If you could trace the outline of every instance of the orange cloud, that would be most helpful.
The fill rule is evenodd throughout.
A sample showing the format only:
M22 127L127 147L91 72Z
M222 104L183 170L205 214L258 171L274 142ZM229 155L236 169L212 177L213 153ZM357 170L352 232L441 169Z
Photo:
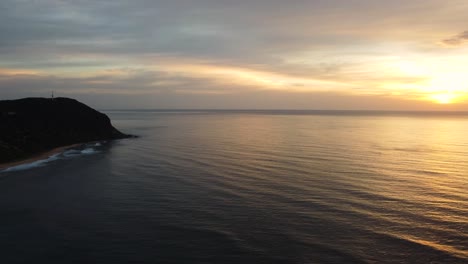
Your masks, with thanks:
M40 75L40 72L36 70L22 69L4 68L0 68L0 76L7 77L11 77L19 75Z
M443 44L446 46L453 47L462 45L466 43L468 43L468 30L459 34L447 39L443 40L442 43Z

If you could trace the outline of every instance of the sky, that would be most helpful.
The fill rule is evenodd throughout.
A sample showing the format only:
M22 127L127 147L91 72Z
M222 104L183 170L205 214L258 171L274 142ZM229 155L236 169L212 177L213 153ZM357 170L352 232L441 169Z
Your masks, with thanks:
M11 99L34 96L49 97L52 90L58 96L71 97L102 109L284 109L391 110L468 110L468 0L289 0L133 0L96 1L92 0L1 0L0 5L0 99Z

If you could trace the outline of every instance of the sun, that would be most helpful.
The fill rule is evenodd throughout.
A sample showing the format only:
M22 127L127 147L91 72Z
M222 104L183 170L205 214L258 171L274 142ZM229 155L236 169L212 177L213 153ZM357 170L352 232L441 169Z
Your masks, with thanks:
M435 102L441 104L448 104L455 103L453 102L457 99L457 95L450 93L441 93L437 94L434 94L430 96L430 99Z
M466 75L459 72L453 72L449 73L443 73L439 74L432 79L429 85L425 87L424 91L426 94L426 99L434 102L440 104L454 104L462 102L468 100L468 92L467 79Z

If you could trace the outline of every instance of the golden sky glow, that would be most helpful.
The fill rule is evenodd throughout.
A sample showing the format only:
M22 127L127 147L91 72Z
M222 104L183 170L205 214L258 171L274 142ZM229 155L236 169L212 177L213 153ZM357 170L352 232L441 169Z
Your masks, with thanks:
M227 1L203 1L199 3L175 0L147 3L119 1L76 5L73 1L43 1L26 4L21 1L6 2L0 14L0 33L5 41L0 43L0 95L5 98L28 96L46 96L51 89L62 95L82 98L86 101L92 96L94 104L100 104L97 98L111 98L103 106L147 108L221 108L228 103L230 108L283 108L370 109L377 108L399 110L468 110L468 29L466 23L467 1L381 1L359 0L352 3L348 1L298 1L293 5L275 1L240 1L235 5ZM107 15L105 10L110 10L121 17Z

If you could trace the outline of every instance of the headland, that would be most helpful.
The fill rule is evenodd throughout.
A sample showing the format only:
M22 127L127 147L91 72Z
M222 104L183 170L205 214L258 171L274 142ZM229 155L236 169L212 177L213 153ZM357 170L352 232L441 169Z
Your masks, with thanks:
M74 99L58 97L60 98L27 98L15 100L6 100L0 101L0 168L12 164L16 164L33 159L39 158L49 153L52 153L72 145L94 141L119 139L128 138L133 136L125 134L113 127L108 116Z

